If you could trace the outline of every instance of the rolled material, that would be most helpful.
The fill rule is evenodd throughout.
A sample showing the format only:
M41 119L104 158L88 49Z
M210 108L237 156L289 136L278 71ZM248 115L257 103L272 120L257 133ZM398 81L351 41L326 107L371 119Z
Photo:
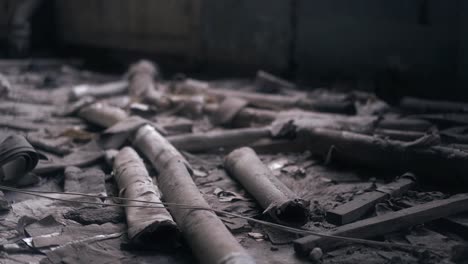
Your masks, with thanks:
M123 110L119 108L110 106L106 104L100 103L94 103L81 109L78 114L80 117L92 123L106 128L111 126L127 118L128 117L127 113Z
M200 152L224 148L235 148L252 143L264 138L270 138L270 131L268 127L263 127L261 128L252 128L236 129L221 131L216 131L203 133L184 134L168 137L168 140L178 149L191 152Z
M131 147L124 147L116 156L114 162L114 176L117 182L119 189L119 195L124 198L145 201L150 203L146 203L131 201L125 201L125 205L136 206L134 205L147 206L152 206L152 208L125 207L128 230L128 236L130 240L135 243L155 244L167 246L177 246L180 235L179 229L166 208L161 204L159 208L153 208L159 206L156 204L161 202L161 194L158 188L154 185L147 171L143 162L136 152Z
M271 171L265 166L253 150L247 147L243 147L235 150L226 157L224 163L226 169L235 179L239 181L250 194L254 197L270 216L278 222L293 225L303 225L308 222L309 210L309 202L301 199L294 194L291 190L275 177Z
M116 95L121 94L127 91L129 84L127 81L116 81L112 82L98 85L91 85L85 84L79 85L74 87L70 95L70 99L76 100L87 96L98 97L104 97Z
M152 126L146 125L138 130L133 139L133 144L146 156L153 166L159 172L158 179L158 184L167 202L187 205L196 207L209 208L209 206L202 196L199 190L191 178L191 170L189 165L179 152L163 137ZM206 210L187 209L173 206L170 210L177 224L192 250L201 263L225 264L238 263L256 263L245 251L227 229L218 217L213 212Z
M15 185L16 182L20 181L22 177L35 168L39 159L39 155L26 139L22 136L14 135L4 135L0 134L0 183L8 185Z

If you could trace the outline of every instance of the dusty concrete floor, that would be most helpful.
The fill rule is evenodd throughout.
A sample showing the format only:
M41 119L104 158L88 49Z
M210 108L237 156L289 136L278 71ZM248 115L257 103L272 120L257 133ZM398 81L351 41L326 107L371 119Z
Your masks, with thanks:
M88 147L102 130L75 116L64 117L60 115L68 104L68 95L74 86L85 83L103 83L117 80L122 77L101 74L78 69L64 64L51 67L38 67L33 64L25 67L12 65L0 70L12 85L9 95L0 98L0 125L2 132L20 134L61 142L60 146L72 152ZM287 148L280 153L260 154L262 161L270 167L278 178L303 199L311 200L311 218L305 228L322 232L332 229L334 225L327 223L324 218L326 210L351 200L355 196L381 185L386 179L398 176L386 171L369 170L351 166L344 167L336 164L325 165L323 160L312 156L309 152L291 153ZM428 251L403 251L375 248L359 245L349 245L324 254L322 263L451 263L451 246L464 242L463 237L446 230L439 230L430 225L416 227L376 239L447 248L446 254L439 255ZM199 154L187 154L187 159L195 170L193 179L208 202L213 208L268 220L253 198L237 183L228 176L222 166L225 151ZM57 222L84 230L88 226L66 217L67 213L74 210L86 211L86 206L64 203L12 192L5 192L5 196L12 205L12 209L0 215L0 241L2 245L23 242L25 221L30 223L52 215ZM234 218L222 218L236 238L259 263L310 263L309 259L297 257L290 242L298 236ZM109 252L125 263L194 263L195 259L186 246L171 252L135 249L128 245L125 234L96 243L95 251L87 253L111 264L116 260L99 253ZM77 260L62 254L51 258L50 249L31 247L15 250L1 249L0 263L57 263L83 263L91 260ZM64 175L62 170L50 170L46 173L33 172L32 179L29 184L20 187L24 190L34 190L64 192ZM416 202L422 199L430 200L445 197L444 193L428 192L424 187L419 187L401 198L392 199L384 203L373 214L381 214L398 209L398 201ZM103 220L100 224L105 232L110 229L125 230L125 220L122 210L116 209L110 213L101 211ZM107 195L116 195L117 191L111 175L112 170L103 159L96 159L83 167L100 168L106 173ZM67 158L38 148L49 160L39 162L41 168L63 162ZM205 118L190 120L190 131L208 131L214 128ZM127 100L125 96L120 95L105 99L108 103L120 106ZM86 153L79 153L73 157L74 161L89 158L90 153L101 151L90 147ZM189 120L184 117L167 116L158 119L168 123ZM217 82L226 86L235 86L235 82ZM158 120L157 115L149 114L153 120ZM83 253L77 250L71 253L78 255Z

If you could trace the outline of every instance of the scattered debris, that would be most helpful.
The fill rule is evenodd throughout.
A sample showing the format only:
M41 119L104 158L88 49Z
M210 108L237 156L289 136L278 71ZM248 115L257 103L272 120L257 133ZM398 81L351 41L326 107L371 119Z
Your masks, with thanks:
M287 187L279 180L272 173L262 162L251 148L244 147L233 151L225 159L224 164L230 175L240 182L243 186L259 203L265 211L264 212L270 215L277 222L295 225L303 225L308 221L309 213L308 207L309 202L299 198Z
M385 234L418 224L428 222L440 218L466 211L468 210L468 195L464 194L460 194L455 197L426 203L392 213L388 213L381 216L377 216L342 226L330 233L334 235L340 235L357 238L366 238L373 237ZM308 254L314 247L319 246L323 249L328 249L335 246L341 242L334 239L314 236L308 236L299 239L294 242L295 251L300 254Z
M166 201L173 203L188 205L203 208L209 208L209 206L203 198L198 190L191 177L192 171L189 164L170 142L159 134L155 129L148 125L145 125L138 130L133 139L133 143L151 162L154 168L158 170L159 174L157 180L162 193ZM238 243L215 214L206 210L192 211L174 207L171 212L179 228L195 254L201 262L212 263L217 263L222 260L228 258L234 261L239 261L243 263L255 263L251 258ZM223 248L218 246L223 244Z
M131 147L124 147L117 155L114 162L114 176L120 189L119 195L127 199L132 199L132 200L126 200L125 204L130 206L137 205L149 205L160 204L160 208L148 208L126 207L126 216L128 227L128 237L132 242L146 244L155 244L160 246L171 247L177 246L179 238L179 230L171 216L167 210L161 203L161 194L159 190L153 183L145 167L143 162L136 152ZM146 201L146 203L131 201L134 200Z
M352 201L339 206L327 212L327 221L336 225L341 225L350 223L360 219L371 210L373 209L375 205L390 198L391 197L400 195L410 188L415 185L413 174L408 173L403 175L394 182L388 184L376 189L375 191L366 192L354 197Z
M0 128L5 136L19 137L26 148L15 149L6 163L0 162L2 182L22 189L6 189L0 194L1 258L11 263L49 263L71 262L76 263L159 262L192 263L194 256L201 262L233 261L245 263L278 261L282 263L305 262L289 252L293 240L298 251L315 263L385 262L392 263L463 263L467 231L466 198L447 195L466 190L467 152L467 104L404 98L399 107L390 107L374 95L366 92L341 92L328 89L298 90L295 84L260 70L253 81L236 80L200 81L188 78L163 79L156 64L143 60L129 66L127 74L105 75L66 66L64 60L0 60L3 71L0 77ZM162 210L170 224L170 232L179 230L187 243L181 243L176 252L142 251L158 240L169 246L178 235L154 233ZM282 225L278 213L287 211L288 201L301 202L300 215L302 230ZM352 244L328 251L350 238L372 238L384 236L386 242L353 240ZM417 185L414 180L401 177L389 183L395 174L408 171L418 175L417 191L407 190ZM129 143L145 157L144 163L134 151L130 161L119 159L119 152L129 154ZM238 162L228 162L236 152L241 152ZM223 168L222 154L241 148L228 155ZM341 235L333 240L319 234ZM437 183L430 192L426 182ZM299 239L300 234L318 234ZM449 192L443 194L442 187L450 187ZM277 223L266 223L273 216ZM425 228L416 225L428 222Z

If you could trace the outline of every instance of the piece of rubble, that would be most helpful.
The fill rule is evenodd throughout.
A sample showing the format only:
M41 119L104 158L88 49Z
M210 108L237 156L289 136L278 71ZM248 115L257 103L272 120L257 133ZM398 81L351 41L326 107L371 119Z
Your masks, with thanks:
M113 224L121 223L125 221L125 214L123 208L113 207L108 207L96 208L92 207L90 208L82 208L71 210L63 214L64 218L67 219L73 220L79 223L84 225L97 224L99 225L107 223L115 223Z

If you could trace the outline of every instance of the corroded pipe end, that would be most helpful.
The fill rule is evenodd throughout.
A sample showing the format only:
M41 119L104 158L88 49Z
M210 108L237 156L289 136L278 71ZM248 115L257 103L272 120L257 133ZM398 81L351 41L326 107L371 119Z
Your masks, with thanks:
M278 222L283 224L295 226L302 226L308 222L310 213L309 208L310 202L305 200L299 199L293 199L279 205L274 205L265 211Z
M165 249L174 248L180 246L181 234L179 229L174 221L170 220L163 221L156 221L152 224L148 226L135 236L130 240L136 244L147 245L158 248L167 248Z

